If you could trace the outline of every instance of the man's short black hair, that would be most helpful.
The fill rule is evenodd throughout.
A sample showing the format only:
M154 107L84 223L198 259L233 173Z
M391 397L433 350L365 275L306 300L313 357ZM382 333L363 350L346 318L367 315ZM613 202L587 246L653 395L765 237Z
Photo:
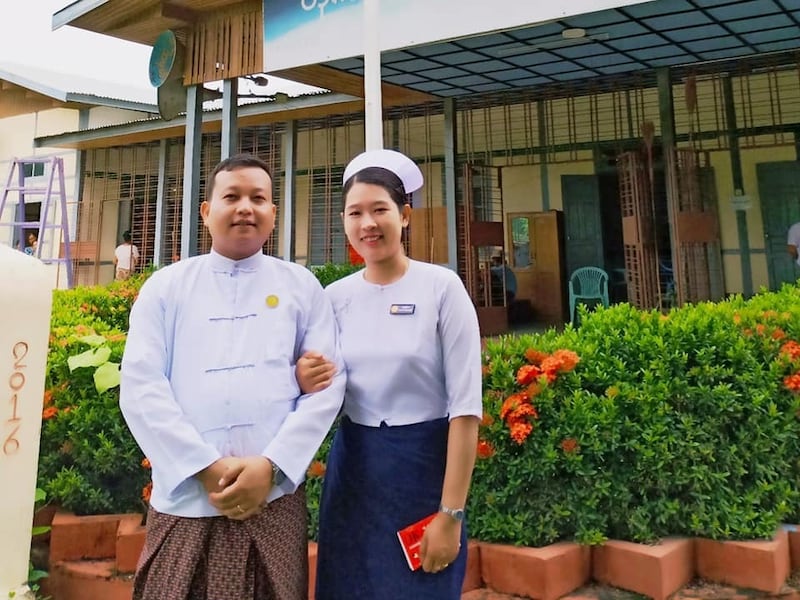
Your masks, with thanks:
M213 170L208 177L206 185L205 197L207 201L211 199L217 174L223 171L232 171L237 169L254 167L264 170L272 181L272 173L268 164L262 159L255 155L245 153L232 156L221 161Z

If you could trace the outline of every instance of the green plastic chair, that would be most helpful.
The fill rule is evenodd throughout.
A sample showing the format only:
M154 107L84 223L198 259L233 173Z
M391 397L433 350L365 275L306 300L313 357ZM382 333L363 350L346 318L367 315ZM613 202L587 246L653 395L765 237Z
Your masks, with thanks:
M599 300L604 307L609 307L609 302L608 283L609 277L606 271L597 267L582 267L575 270L571 275L568 282L569 286L570 321L575 323L577 304L579 300Z

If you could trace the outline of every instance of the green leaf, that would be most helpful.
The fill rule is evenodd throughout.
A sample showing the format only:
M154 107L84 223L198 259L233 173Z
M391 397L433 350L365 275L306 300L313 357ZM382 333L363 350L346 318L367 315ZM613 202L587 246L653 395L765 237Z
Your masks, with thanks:
M88 350L80 354L67 358L68 365L71 372L78 368L89 367L97 367L107 362L111 355L111 349L107 346L102 346L93 350Z
M51 528L50 526L36 526L32 528L32 536L40 535L48 532L52 529Z
M77 338L78 340L87 344L91 346L96 347L100 346L106 343L106 338L102 336L98 335L88 335Z
M101 394L107 390L117 386L120 384L120 367L119 363L109 362L105 362L97 368L94 374L94 381L97 392Z

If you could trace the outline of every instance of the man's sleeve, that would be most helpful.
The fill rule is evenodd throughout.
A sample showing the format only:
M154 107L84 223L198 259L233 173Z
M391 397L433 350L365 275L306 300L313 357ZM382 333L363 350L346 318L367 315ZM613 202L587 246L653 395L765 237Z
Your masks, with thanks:
M173 341L167 333L165 303L159 281L154 276L143 286L131 312L129 331L121 367L120 407L131 432L144 453L164 477L167 484L167 494L171 494L183 482L218 459L220 455L213 446L207 444L188 420L174 398L167 376L170 355L174 349Z
M345 369L339 350L337 328L331 303L317 281L313 279L307 283L306 325L298 334L300 340L298 356L308 350L319 351L337 365L337 373L329 387L319 392L302 395L298 398L295 410L288 415L277 434L261 453L275 462L287 476L287 481L281 486L284 491L293 492L305 478L306 470L331 427L342 405L346 380Z

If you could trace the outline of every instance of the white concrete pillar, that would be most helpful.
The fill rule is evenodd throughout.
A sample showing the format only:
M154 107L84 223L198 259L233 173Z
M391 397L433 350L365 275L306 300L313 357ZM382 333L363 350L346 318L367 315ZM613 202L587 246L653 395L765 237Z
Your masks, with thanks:
M0 598L33 598L26 585L27 580L42 417L42 409L52 301L52 278L46 266L37 259L4 245L0 245L0 369L0 479L3 483L3 492L0 496Z

